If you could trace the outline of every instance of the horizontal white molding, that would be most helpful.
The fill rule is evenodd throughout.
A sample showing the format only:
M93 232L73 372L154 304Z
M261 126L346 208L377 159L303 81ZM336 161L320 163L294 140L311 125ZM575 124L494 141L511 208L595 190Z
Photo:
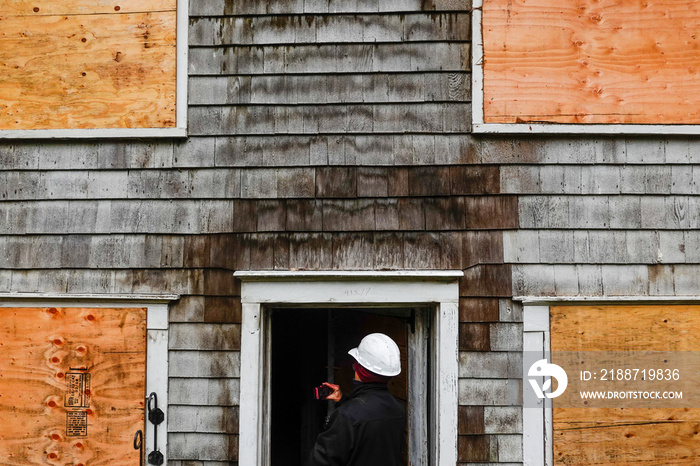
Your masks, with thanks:
M187 131L185 127L177 128L124 128L94 129L46 129L24 130L0 130L0 139L91 139L114 138L163 138L167 137L176 138L182 138L187 137Z
M400 271L278 271L239 271L234 273L234 277L238 278L243 281L312 281L317 280L322 281L340 281L359 280L363 281L380 280L406 280L453 281L460 278L465 274L460 270L402 270Z
M700 296L589 296L564 296L560 297L554 296L517 296L512 299L528 306L537 305L554 305L564 303L604 304L627 303L639 304L650 303L660 303L671 304L700 303Z
M685 135L700 134L700 125L655 125L633 124L575 124L539 123L535 124L521 123L473 123L472 128L473 132L485 134L493 133L502 134L627 134L650 135Z
M0 304L13 300L24 301L30 300L39 301L71 301L76 302L93 301L126 302L155 303L159 303L180 300L180 294L78 294L56 293L0 293Z

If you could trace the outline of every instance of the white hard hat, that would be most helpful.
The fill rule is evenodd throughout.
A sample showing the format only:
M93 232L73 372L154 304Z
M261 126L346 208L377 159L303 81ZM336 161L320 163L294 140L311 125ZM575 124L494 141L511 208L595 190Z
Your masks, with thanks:
M373 373L384 376L397 376L401 371L400 352L398 346L391 338L384 334L380 333L374 333L368 335L363 338L357 348L351 349L348 353L362 366Z

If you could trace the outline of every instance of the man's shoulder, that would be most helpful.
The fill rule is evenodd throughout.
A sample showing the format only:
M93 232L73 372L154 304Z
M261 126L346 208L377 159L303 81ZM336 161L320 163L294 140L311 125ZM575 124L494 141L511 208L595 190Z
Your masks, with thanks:
M341 415L354 424L355 423L374 419L378 419L401 416L405 416L405 407L400 401L386 391L384 392L376 392L364 393L353 397L338 406L337 410L339 415Z

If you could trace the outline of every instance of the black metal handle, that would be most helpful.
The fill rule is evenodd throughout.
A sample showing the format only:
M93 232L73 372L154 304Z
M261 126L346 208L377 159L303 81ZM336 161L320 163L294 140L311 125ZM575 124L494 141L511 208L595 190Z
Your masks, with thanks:
M134 436L133 445L133 446L135 450L139 450L139 465L142 466L143 464L143 431L141 430L137 430Z
M164 420L164 412L158 408L157 397L156 393L152 392L149 396L147 402L148 420L154 425L154 442L153 451L148 456L148 463L158 466L162 465L164 461L163 455L159 450L157 442L157 428ZM153 407L151 407L151 401L153 401Z

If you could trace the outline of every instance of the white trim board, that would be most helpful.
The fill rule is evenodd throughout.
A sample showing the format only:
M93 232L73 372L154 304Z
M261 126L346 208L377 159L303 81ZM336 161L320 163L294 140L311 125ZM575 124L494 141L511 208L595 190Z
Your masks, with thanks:
M269 440L269 423L266 418L269 402L267 378L266 334L271 320L266 317L270 306L290 304L314 306L345 307L371 304L379 306L429 306L435 309L433 336L436 342L434 350L434 379L430 381L434 390L434 407L431 421L433 437L430 454L432 464L437 466L454 465L457 459L458 413L458 389L459 279L464 274L460 271L438 272L396 272L237 272L233 275L243 281L241 291L242 303L239 451L239 465L254 466L266 463Z
M569 124L547 123L484 123L484 72L483 67L484 59L482 17L482 9L484 0L473 0L472 27L472 132L479 134L627 134L650 135L683 135L700 134L700 125L686 125L682 124L672 125L630 124Z
M125 308L147 308L146 391L146 396L152 392L156 392L158 399L158 404L165 414L165 421L159 426L157 442L159 449L164 456L164 464L167 464L168 380L168 308L169 302L179 299L179 295L117 295L113 299L106 295L87 297L87 295L47 294L20 293L22 294L0 294L0 307L45 307L50 303L55 306L62 307ZM153 451L153 438L154 432L153 425L146 420L143 442L145 457Z
M553 456L552 399L537 400L541 409L523 407L523 466L553 466ZM523 352L537 353L538 357L546 358L550 350L550 331L549 306L539 306L523 305ZM528 372L531 361L523 356L523 400L535 398L533 390L528 380Z
M550 304L554 305L569 304L622 304L626 303L643 304L653 304L658 303L671 304L694 303L700 302L700 296L615 296L611 297L605 296L596 297L578 296L566 296L560 297L552 296L548 297L530 296L515 296L513 300L529 306Z
M187 68L188 64L188 0L177 0L176 35L176 126L171 128L117 128L73 129L35 129L13 130L0 130L0 140L5 139L93 139L116 138L187 138L188 78Z

